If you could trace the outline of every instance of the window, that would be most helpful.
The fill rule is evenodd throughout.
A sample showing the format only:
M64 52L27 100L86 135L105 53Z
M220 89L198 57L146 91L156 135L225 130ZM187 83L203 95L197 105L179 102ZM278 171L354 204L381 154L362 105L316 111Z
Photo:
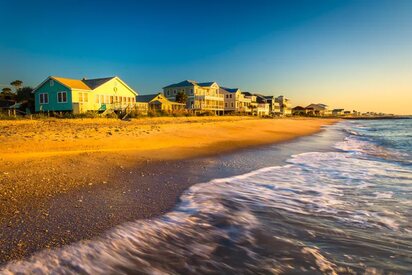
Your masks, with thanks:
M225 107L227 107L227 103L225 103Z
M100 95L100 103L104 103L104 95Z
M110 102L112 105L114 101L114 97L112 96L110 96Z
M79 101L80 103L84 102L87 103L88 101L88 94L86 93L79 92Z
M99 103L99 95L95 95L95 103Z
M233 107L233 101L231 104L231 107Z
M50 86L53 87L54 85L54 80L50 80Z
M232 98L232 94L230 94L230 98Z
M190 91L193 96L193 89L190 90Z
M67 92L63 91L62 92L58 92L57 95L57 102L60 103L67 103Z
M48 98L48 94L46 93L42 93L40 94L39 95L39 100L40 104L48 104L49 102Z

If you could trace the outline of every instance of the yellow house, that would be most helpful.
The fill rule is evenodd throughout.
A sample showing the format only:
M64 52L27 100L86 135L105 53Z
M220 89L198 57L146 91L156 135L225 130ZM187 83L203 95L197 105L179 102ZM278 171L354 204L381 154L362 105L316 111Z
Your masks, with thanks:
M225 113L236 113L251 114L252 109L251 108L251 100L250 98L246 98L245 96L240 89L236 88L227 88L221 87L220 90L221 94L223 94L224 98L224 107Z
M36 112L46 111L44 112L55 111L69 111L75 113L81 113L89 111L124 110L135 106L135 99L138 94L118 77L112 77L93 79L80 79L82 80L50 76L33 90L35 97Z
M186 106L186 104L173 101L167 99L163 94L159 93L158 94L144 95L140 95L136 97L136 100L137 104L142 104L146 103L148 105L148 109L150 110L159 111L164 111L169 112L179 110L184 110Z
M175 100L178 93L185 93L188 98L186 104L186 108L196 113L205 111L209 111L213 112L217 114L223 114L224 110L224 96L220 92L219 85L215 82L211 82L199 83L195 81L190 80L186 80L181 82L167 86L163 88L163 93L166 98L170 100Z

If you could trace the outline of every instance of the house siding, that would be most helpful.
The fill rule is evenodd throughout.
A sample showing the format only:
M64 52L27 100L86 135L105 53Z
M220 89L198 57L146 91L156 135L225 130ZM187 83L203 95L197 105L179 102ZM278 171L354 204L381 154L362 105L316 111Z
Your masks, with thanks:
M110 109L108 108L117 109L121 109L126 107L129 105L134 105L135 101L136 94L131 91L120 81L116 78L113 78L102 85L91 91L74 90L73 95L73 104L77 106L80 113L87 111L98 111L103 109L101 108ZM79 93L88 93L88 102L79 102ZM126 101L125 101L120 98L126 98Z
M51 85L51 78L35 91L35 111L38 112L64 111L72 111L72 94L70 89L65 86L54 80L53 81L53 85ZM56 94L63 91L67 92L67 103L59 103L57 99L58 95ZM40 94L44 94L42 93L48 94L48 100L49 100L48 104L40 104Z

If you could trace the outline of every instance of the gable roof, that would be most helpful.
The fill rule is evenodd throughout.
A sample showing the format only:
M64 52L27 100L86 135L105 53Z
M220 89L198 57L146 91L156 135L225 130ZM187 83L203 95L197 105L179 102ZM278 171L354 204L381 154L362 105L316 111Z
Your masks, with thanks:
M102 85L110 80L111 80L116 77L108 77L106 78L88 79L84 79L82 80L86 85L92 89L94 89Z
M218 84L215 82L207 82L199 83L195 81L191 80L184 80L184 81L177 83L173 84L163 87L163 89L167 88L182 87L200 86L201 87L210 87L214 84Z
M184 81L177 83L169 85L165 87L162 88L184 87L193 86L194 86L198 85L196 81L190 80L184 80Z
M248 92L242 92L242 94L244 94L246 96L254 96L252 93Z
M291 109L294 110L304 110L308 108L306 108L301 106L297 106Z
M263 96L258 94L255 94L256 98L256 101L259 103L267 103L267 99Z
M90 87L85 83L81 80L73 79L58 77L51 76L50 78L59 82L63 85L71 89L75 89L90 90Z
M231 93L235 93L241 89L237 88L232 88L220 87L225 90L226 90L226 91Z
M141 102L148 103L161 100L164 101L174 104L187 105L184 103L179 103L175 101L170 100L167 98L161 93L156 93L158 94L140 95L136 97L136 102ZM157 97L160 97L160 99L157 99Z
M70 89L72 89L89 90L87 91L93 90L99 87L105 83L115 78L134 94L137 95L137 93L118 77L114 76L114 77L99 78L93 79L85 79L81 80L66 78L51 76L50 76L33 90L32 93L35 93L36 90L42 86L50 79L54 80L60 83L64 86Z
M216 82L206 82L202 83L198 83L199 86L204 87L210 87L214 84L216 84Z
M327 109L327 105L323 104L313 104L313 103L309 105L305 108L312 108L316 110L325 110Z
M142 95L138 95L136 98L136 102L145 102L147 103L151 101L155 98L160 95L163 95L160 93L156 94Z

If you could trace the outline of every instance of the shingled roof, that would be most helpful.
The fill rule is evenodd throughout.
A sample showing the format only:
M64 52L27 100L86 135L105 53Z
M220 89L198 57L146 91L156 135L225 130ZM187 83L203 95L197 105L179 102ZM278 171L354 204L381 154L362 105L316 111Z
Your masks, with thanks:
M222 87L222 89L226 90L226 91L231 93L235 93L240 90L237 88L230 88Z
M188 87L198 85L196 81L188 80L184 80L184 81L177 83L169 85L163 88L183 87Z
M52 76L51 78L59 82L65 86L69 87L67 88L75 89L90 90L90 87L85 83L81 80L65 78L60 77L56 77Z
M158 96L162 94L160 93L156 93L158 94L141 95L138 95L136 98L136 102L145 102L147 103L151 101Z
M115 78L116 77L108 77L106 78L88 79L83 79L82 81L88 86L92 89L94 89Z
M216 83L214 82L205 82L203 83L198 83L199 86L204 87L209 87L213 85L214 84Z
M202 87L209 87L216 83L217 82L207 82L199 83L195 81L191 80L184 80L184 81L177 83L169 85L162 88L166 88L183 87L199 86Z

